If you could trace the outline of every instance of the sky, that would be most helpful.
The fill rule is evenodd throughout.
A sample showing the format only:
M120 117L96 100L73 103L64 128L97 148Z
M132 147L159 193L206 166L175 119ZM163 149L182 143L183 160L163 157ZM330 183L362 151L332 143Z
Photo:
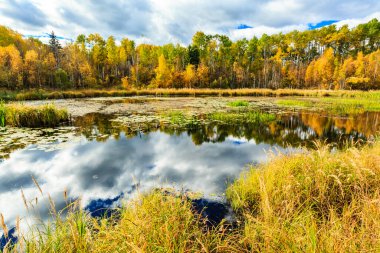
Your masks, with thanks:
M172 43L189 44L195 31L202 31L209 34L224 34L235 40L245 37L260 36L264 33L271 34L281 32L288 32L295 29L299 30L314 29L326 24L335 23L339 26L347 24L351 27L368 21L373 18L380 18L380 0L374 0L266 0L218 0L214 1L197 0L81 0L0 0L0 24L10 27L24 35L43 36L52 31L63 38L75 39L78 34L100 33L105 38L113 34L119 41L123 36L134 40L138 43L149 43L160 44Z

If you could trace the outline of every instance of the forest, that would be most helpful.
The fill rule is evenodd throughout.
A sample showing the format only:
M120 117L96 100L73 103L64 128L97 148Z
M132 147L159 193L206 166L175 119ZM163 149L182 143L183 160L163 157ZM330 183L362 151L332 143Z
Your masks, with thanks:
M62 45L53 31L50 35L50 42L46 44L35 38L27 38L7 27L0 25L0 89L7 90L46 89L89 89L115 88L132 89L161 88L216 88L220 89L259 88L277 89L281 88L302 89L356 89L367 90L380 88L380 23L376 18L367 23L359 25L351 29L346 25L339 28L335 25L326 26L319 29L267 35L234 41L224 35L211 35L200 32L195 33L189 46L169 44L164 45L138 44L126 37L118 41L112 35L106 39L99 34L79 35L74 42Z

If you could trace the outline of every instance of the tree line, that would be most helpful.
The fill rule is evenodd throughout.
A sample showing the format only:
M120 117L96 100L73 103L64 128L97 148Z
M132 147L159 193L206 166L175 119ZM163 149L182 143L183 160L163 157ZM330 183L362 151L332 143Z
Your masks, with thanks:
M38 88L61 89L98 88L122 87L127 88L295 88L306 89L310 88L331 89L380 89L380 23L377 18L351 29L346 25L339 28L332 25L313 30L300 31L296 30L285 34L281 33L233 41L224 35L210 35L199 31L193 36L191 44L187 46L168 44L160 46L149 44L137 44L126 37L118 41L112 35L105 40L100 34L79 35L75 41L62 46L54 33L50 33L50 40L47 45L34 38L24 38L19 33L0 25L0 89L23 89Z

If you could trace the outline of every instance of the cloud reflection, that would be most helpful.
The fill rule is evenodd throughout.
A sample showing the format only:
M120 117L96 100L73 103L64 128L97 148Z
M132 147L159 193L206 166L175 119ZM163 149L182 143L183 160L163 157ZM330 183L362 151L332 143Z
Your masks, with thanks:
M68 188L69 197L74 199L80 197L84 207L103 199L117 199L122 193L126 199L134 194L138 185L141 191L166 185L202 192L206 195L219 194L224 192L227 180L232 179L237 176L247 163L266 161L266 151L276 147L266 144L256 144L254 140L250 140L228 137L224 142L195 145L190 137L185 133L178 135L170 135L160 132L155 132L127 139L123 134L118 140L111 138L104 142L89 141L84 138L81 142L72 143L64 149L48 152L41 150L34 150L26 149L17 151L11 154L10 158L0 163L0 212L4 214L7 224L13 224L17 216L26 217L27 214L19 191L22 187L28 201L37 198L39 203L32 216L38 214L45 220L49 215L47 196L48 192L56 202L57 208L65 206L63 191ZM32 183L31 175L35 177L44 192L43 197Z

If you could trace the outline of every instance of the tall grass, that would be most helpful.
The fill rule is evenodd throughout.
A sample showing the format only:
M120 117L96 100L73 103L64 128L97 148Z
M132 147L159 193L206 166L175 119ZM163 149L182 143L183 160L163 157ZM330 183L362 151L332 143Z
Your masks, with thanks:
M48 104L39 106L31 106L20 104L8 104L0 103L0 126L28 127L52 127L57 126L61 123L69 120L69 115L66 109L59 109L52 104Z
M252 168L241 176L237 181L228 188L227 195L234 209L240 214L243 221L242 230L242 237L249 248L254 252L380 252L380 143L376 142L372 147L368 146L363 149L351 148L341 152L331 152L327 146L320 147L315 151L306 151L300 154L286 155L279 155L268 163Z
M100 90L92 89L70 90L53 90L29 90L16 92L0 91L0 98L6 100L29 100L52 99L77 98L92 97L107 97L130 96L139 96L143 95L158 96L226 96L230 97L237 96L265 96L278 97L291 96L314 97L335 97L358 98L363 98L380 99L380 91L353 91L343 90L339 91L331 90L311 90L289 89L280 89L276 90L266 89L250 89L245 89L145 89L139 90L135 89L129 90Z
M54 218L50 223L45 223L35 227L31 227L29 233L21 235L18 242L14 245L8 244L5 252L26 252L30 253L49 252L65 253L70 252L197 252L243 252L239 249L237 235L222 225L215 227L206 227L206 220L192 210L192 206L189 199L172 195L167 195L159 191L154 191L148 194L141 195L117 210L117 214L110 217L94 218L88 213L79 209L79 205L75 203L69 206L67 215L64 219L61 212L54 209L54 204L51 204Z

